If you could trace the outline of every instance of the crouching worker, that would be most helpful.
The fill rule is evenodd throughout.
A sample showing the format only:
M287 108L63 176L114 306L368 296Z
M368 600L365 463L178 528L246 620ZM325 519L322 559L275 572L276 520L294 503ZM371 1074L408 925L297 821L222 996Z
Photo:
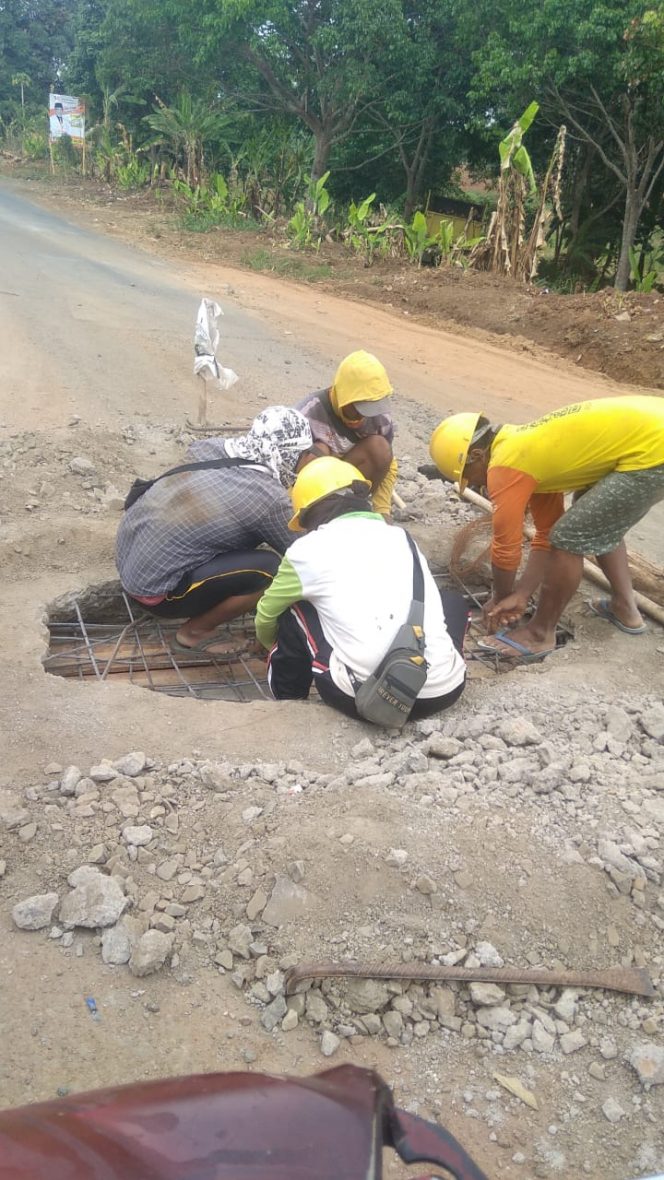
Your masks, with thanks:
M291 493L295 512L289 527L304 534L289 547L275 578L259 602L255 618L258 640L269 650L267 679L275 699L307 699L314 676L322 700L350 716L357 717L356 694L378 667L413 608L415 564L409 538L401 528L391 527L371 507L371 483L351 464L331 457L314 459L300 474ZM466 668L461 650L468 622L468 607L460 594L439 592L423 555L416 549L423 593L423 653L427 675L409 716L423 718L451 706L463 692Z
M389 400L393 390L385 368L375 356L362 349L347 356L339 365L331 387L309 395L296 406L309 420L319 453L336 456L350 463L371 482L373 508L385 516L390 516L392 495L398 469L392 450L394 433Z
M502 629L479 644L502 658L541 658L556 649L556 625L582 579L584 556L595 556L610 585L610 596L590 600L590 611L628 635L637 635L647 630L635 600L624 537L664 495L664 398L637 395L593 400L569 405L525 425L493 425L479 413L462 413L447 418L435 429L429 451L441 474L463 487L487 487L492 504L492 544L493 598L485 613L491 629L505 628L521 621L532 593L541 587L534 617L509 631ZM524 570L519 576L524 518L528 506L532 513L536 532ZM565 511L565 492L576 492L572 505Z
M116 562L124 590L143 607L161 618L184 620L171 644L175 650L222 654L228 650L215 631L220 625L252 609L278 570L280 558L293 538L287 527L292 510L288 491L301 465L312 457L313 440L308 421L295 409L276 406L262 411L245 437L199 439L188 449L186 464L157 478L126 510L117 537ZM275 552L257 547L267 543Z

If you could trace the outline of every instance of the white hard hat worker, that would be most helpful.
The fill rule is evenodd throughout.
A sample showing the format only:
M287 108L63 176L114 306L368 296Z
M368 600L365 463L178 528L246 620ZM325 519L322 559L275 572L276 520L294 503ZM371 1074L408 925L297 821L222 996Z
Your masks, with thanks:
M432 460L445 479L458 483L461 493L470 481L464 473L473 449L487 441L486 437L493 429L483 413L464 412L449 416L440 423L431 437L429 449Z
M306 532L301 519L303 514L315 504L335 493L352 492L358 484L370 490L371 484L358 469L348 462L332 456L316 458L305 466L298 475L291 492L294 514L287 526L294 532Z

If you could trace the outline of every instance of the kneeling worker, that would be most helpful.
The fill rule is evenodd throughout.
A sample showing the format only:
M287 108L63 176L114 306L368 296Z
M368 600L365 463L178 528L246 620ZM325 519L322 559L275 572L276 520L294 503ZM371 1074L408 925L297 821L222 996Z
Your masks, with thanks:
M354 697L358 687L376 670L402 624L406 623L413 597L413 560L407 535L400 527L390 527L379 513L372 511L370 482L351 464L332 457L316 458L301 471L291 493L295 512L289 526L296 532L307 532L289 547L273 582L257 604L256 630L259 641L270 650L267 680L276 699L307 699L314 676L321 699L350 716L358 716ZM424 657L428 666L427 678L410 714L414 719L428 716L452 705L464 691L465 673L462 647L468 620L468 607L460 594L439 592L424 558L418 551L424 584Z
M291 538L287 525L293 509L288 492L300 467L315 455L309 422L295 409L277 406L267 408L255 419L247 436L202 439L191 444L184 467L164 473L126 509L117 537L116 562L124 590L145 609L162 618L184 620L171 643L174 650L224 654L229 650L216 633L218 626L250 610L272 580ZM265 543L272 549L258 548Z
M455 414L441 422L431 438L430 455L441 473L461 486L487 487L493 508L492 533L493 598L485 613L491 626L503 627L521 620L531 594L541 585L536 612L530 621L483 641L482 646L508 658L516 655L542 657L555 649L555 629L564 609L582 581L584 555L594 555L611 586L611 596L591 601L591 611L628 634L636 635L647 629L636 605L623 537L664 495L664 399L659 397L627 396L586 401L567 406L528 424L495 426L479 413ZM536 531L525 569L519 578L524 516L530 507ZM565 492L577 492L572 506L564 511Z
M356 467L371 483L373 508L385 516L390 516L392 494L398 470L392 451L394 428L390 413L389 399L393 391L385 368L375 356L363 350L350 353L340 364L330 388L309 395L296 406L308 419L318 451L340 458Z

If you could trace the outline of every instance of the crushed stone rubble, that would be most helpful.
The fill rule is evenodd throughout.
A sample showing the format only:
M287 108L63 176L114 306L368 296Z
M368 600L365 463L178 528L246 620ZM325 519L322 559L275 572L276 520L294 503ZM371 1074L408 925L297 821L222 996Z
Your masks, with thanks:
M298 762L217 763L198 757L164 765L139 751L86 768L49 763L42 782L0 788L0 829L3 833L3 890L15 928L48 937L68 955L99 953L104 964L142 978L164 970L185 985L203 968L227 976L256 1012L264 1034L281 1036L304 1026L313 1031L324 1058L372 1036L394 1049L435 1038L470 1043L479 1058L490 1055L505 1073L509 1058L574 1065L603 1089L598 1109L608 1127L640 1115L652 1123L651 1091L664 1084L664 708L652 697L608 702L600 694L568 692L557 701L535 684L519 683L499 695L478 689L476 707L414 724L401 734L372 733L357 740L341 772L319 772ZM512 881L513 902L507 920L525 924L520 943L529 949L519 961L482 935L467 908L455 916L450 888L473 892L474 865L451 845L434 865L419 857L416 841L399 848L393 838L371 852L377 867L422 915L421 923L403 926L389 903L321 927L312 917L317 899L306 844L292 840L299 809L321 794L332 800L359 796L364 789L374 797L403 801L404 833L422 824L445 840L454 825L472 826L481 815L492 832L511 831L519 819L527 820L532 842ZM585 967L617 964L646 967L658 991L652 1000L603 992L478 982L445 984L357 978L304 982L286 996L286 972L299 961L319 958L445 965ZM596 876L606 902L586 962L566 962L557 942L519 910L518 890L536 870L538 856L563 876L582 867ZM370 856L361 833L341 829L333 836L344 856ZM12 895L12 880L23 857L32 855L33 895ZM631 915L632 939L612 916L614 904Z

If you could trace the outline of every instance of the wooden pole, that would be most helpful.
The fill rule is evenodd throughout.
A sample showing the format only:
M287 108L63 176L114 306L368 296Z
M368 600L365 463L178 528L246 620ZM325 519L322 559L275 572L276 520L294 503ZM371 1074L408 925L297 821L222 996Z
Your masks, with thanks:
M664 626L664 607L641 593L636 592L635 597L637 605L640 611ZM584 558L584 576L604 589L610 589L610 584L604 574L591 560ZM489 500L467 487L461 494L463 498L488 512L492 512L492 506ZM630 563L637 563L641 562L657 572L660 582L662 581L662 572L642 559L629 556ZM526 537L531 540L534 535L535 531L532 525L525 524L523 530Z

